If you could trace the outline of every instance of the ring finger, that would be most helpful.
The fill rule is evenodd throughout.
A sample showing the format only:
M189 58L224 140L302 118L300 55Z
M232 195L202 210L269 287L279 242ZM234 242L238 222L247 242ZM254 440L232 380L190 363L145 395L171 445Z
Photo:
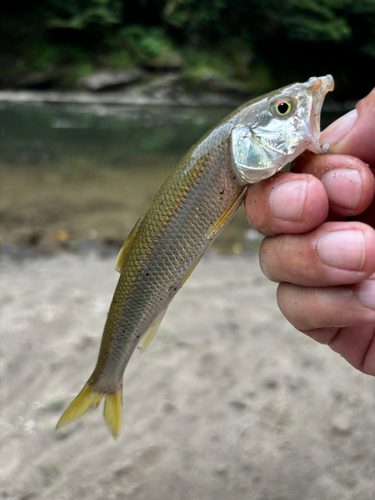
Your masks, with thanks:
M265 238L261 244L260 253L260 264L263 272L270 281L291 283L311 287L333 286L358 283L364 280L375 272L375 231L368 225L355 221L351 222L326 222L315 230L308 233L294 235L288 234Z

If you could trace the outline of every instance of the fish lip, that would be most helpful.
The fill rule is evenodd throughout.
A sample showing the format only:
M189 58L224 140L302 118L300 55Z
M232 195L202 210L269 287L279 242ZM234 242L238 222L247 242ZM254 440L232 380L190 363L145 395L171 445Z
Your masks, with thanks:
M308 80L306 90L312 94L313 100L311 111L311 117L310 121L312 142L309 148L312 151L318 153L322 153L323 151L319 141L320 135L320 118L323 102L326 95L329 91L333 91L334 87L334 81L332 76L329 74L320 78L313 77Z

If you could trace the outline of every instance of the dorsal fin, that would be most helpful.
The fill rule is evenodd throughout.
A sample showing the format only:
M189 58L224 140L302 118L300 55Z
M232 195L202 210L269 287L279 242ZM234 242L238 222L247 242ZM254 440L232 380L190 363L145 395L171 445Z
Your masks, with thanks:
M145 214L145 212L139 219L128 236L121 249L117 257L115 269L121 274L123 268L125 263L128 252L132 245L137 235Z

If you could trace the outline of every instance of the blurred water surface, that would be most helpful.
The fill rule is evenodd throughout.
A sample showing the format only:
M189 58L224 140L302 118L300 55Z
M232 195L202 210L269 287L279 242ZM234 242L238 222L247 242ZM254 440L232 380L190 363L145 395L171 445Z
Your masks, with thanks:
M65 244L90 239L120 245L169 172L185 152L210 128L233 109L226 107L191 107L63 104L2 103L0 110L0 243L39 247ZM257 238L250 229L241 209L234 219L214 244L218 250L239 252L256 244ZM333 120L332 113L324 117L325 124Z

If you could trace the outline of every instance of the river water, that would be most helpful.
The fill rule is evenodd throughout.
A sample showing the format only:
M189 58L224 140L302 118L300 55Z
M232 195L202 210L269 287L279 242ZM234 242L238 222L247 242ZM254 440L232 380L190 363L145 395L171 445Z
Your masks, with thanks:
M99 242L119 247L169 172L185 152L212 126L233 109L226 107L198 107L60 104L20 103L0 103L0 245L13 245L45 249L74 248L83 242ZM260 240L247 223L242 208L213 245L218 251L238 253L257 246ZM333 120L333 114L325 117L325 123Z

